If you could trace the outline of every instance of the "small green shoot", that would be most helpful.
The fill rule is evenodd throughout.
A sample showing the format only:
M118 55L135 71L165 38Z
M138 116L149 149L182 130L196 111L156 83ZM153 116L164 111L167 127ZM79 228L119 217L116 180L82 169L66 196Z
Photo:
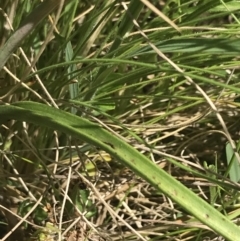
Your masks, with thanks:
M216 174L213 173L217 173L217 166L212 164L208 165L207 162L204 161L204 167L205 169L210 171L211 172L207 172L207 175L212 178L216 178ZM217 198L218 194L218 187L214 186L210 186L209 188L210 194L210 203L213 207L214 205L214 204Z
M230 144L231 143L227 143L226 148L226 155L228 166L227 174L229 173L230 180L234 182L239 182L240 178L240 166L237 159L234 154L234 152ZM239 149L239 146L240 142L238 142L237 149Z
M89 198L90 193L89 190L81 189L79 186L79 184L76 184L73 188L70 193L71 201L72 199L73 204L69 203L71 202L67 202L66 208L71 216L74 212L75 206L74 208L73 203L80 211L86 213L85 216L85 217L89 218L95 215L96 213L96 209L93 204L93 203Z

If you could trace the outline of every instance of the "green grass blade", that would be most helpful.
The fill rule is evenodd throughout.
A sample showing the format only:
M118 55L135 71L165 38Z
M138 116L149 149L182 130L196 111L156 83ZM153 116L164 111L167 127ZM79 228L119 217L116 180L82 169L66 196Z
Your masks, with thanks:
M226 148L226 154L228 166L229 172L230 180L234 182L239 182L240 178L240 167L237 158L236 158L233 150L230 144L231 143L227 143ZM227 172L228 174L228 171Z
M133 21L135 19L137 19L144 5L143 5L141 1L137 0L131 0L128 9L125 13L121 22L118 30L117 35L113 43L109 52L110 53L117 49L120 45L122 42L124 37L132 28L134 26Z
M1 121L12 119L21 121L25 121L57 130L73 136L103 149L147 181L158 190L164 193L198 219L226 238L231 241L240 241L240 229L227 218L220 213L170 175L160 168L139 152L125 142L109 133L101 127L87 120L63 111L42 104L31 102L18 102L11 105L0 106L0 117Z
M141 1L137 0L132 0L129 5L128 9L125 13L122 19L115 38L109 52L111 54L116 50L118 49L122 42L124 37L133 27L134 25L132 20L137 19L144 5L143 5ZM107 74L103 72L108 72L107 67L103 66L105 67L100 68L98 76L93 82L93 87L95 87L96 83L99 84L101 83L103 79L101 76L102 74L106 75ZM97 90L96 88L92 88L92 91L91 91L86 95L85 100L89 100L92 99L95 94Z
M164 53L185 53L200 52L212 54L235 54L239 52L240 50L239 44L239 40L237 39L224 39L196 38L179 38L175 39L172 39L156 43L156 46ZM156 53L148 46L139 51L140 56L141 55L145 55L151 53ZM136 52L134 52L134 55L136 55Z
M21 43L31 32L47 15L57 7L60 2L60 1L53 0L49 0L42 3L35 9L31 13L25 20L21 25L9 39L3 47L1 48L0 53L0 70L3 68L8 59L11 55Z
M79 92L78 82L76 83L71 83L69 86L69 90L70 98L73 99L77 97ZM66 62L71 61L73 57L73 51L71 42L68 42L66 48L65 52L65 56ZM69 75L68 76L69 81L71 81L73 77L71 73L77 70L77 68L76 64L72 64L74 65L70 65L67 70ZM76 114L77 110L76 109L72 107L71 109L71 113L73 114Z

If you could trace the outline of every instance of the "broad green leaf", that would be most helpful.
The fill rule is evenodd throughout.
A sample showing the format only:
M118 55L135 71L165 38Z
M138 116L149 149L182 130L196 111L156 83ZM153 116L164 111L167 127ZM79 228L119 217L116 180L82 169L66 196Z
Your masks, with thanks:
M31 102L18 102L11 105L0 106L0 117L1 121L12 119L21 121L25 121L57 130L80 139L91 144L101 148L132 170L138 175L143 178L159 191L163 192L165 194L202 222L207 225L215 231L223 236L228 240L233 241L240 241L240 229L226 217L220 213L210 205L200 198L194 193L139 152L128 144L111 133L108 132L101 127L85 119L60 110L42 104Z

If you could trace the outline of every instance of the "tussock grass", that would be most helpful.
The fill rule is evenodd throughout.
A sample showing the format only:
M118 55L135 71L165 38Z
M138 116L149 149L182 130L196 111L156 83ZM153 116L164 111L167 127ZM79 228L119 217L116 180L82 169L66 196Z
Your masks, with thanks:
M239 36L238 5L233 1L140 1L131 1L127 3L116 1L86 1L68 0L62 8L54 11L36 27L9 59L0 73L0 90L1 102L6 105L19 101L31 101L43 103L87 119L101 125L113 135L125 141L178 180L228 218L234 223L238 224L239 207L238 198L239 185L228 178L225 148L228 141L234 146L239 141L239 56ZM26 122L8 120L2 122L0 131L1 143L0 205L2 214L3 240L7 238L8 233L24 216L28 215L21 226L10 236L9 240L50 240L226 240L231 237L221 237L219 230L213 231L210 226L199 221L172 199L156 189L102 149L61 132ZM0 3L0 26L2 46L28 14L34 10L40 1L19 0ZM158 11L151 8L147 3L156 7ZM189 209L196 204L189 202Z

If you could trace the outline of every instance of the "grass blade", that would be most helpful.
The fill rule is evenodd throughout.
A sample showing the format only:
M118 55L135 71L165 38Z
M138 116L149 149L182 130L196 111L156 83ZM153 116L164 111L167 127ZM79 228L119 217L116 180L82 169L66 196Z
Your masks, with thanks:
M139 152L125 142L109 133L101 127L83 118L78 117L71 114L42 104L31 102L17 102L12 105L0 106L0 117L2 121L12 119L23 121L25 121L57 130L76 137L103 149L147 181L158 190L164 193L198 219L229 240L234 241L240 241L240 237L239 235L240 229L227 218L220 213L210 205L208 204L170 175L160 168Z

